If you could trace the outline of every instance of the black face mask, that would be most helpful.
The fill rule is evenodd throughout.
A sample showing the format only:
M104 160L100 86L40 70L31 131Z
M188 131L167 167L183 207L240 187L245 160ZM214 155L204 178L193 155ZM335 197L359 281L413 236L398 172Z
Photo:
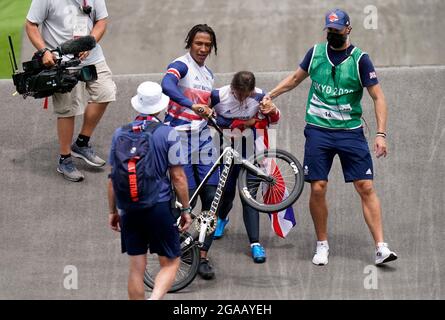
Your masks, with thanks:
M328 44L332 47L336 49L341 48L345 43L347 39L347 35L337 34L339 33L328 32L327 34L327 38Z

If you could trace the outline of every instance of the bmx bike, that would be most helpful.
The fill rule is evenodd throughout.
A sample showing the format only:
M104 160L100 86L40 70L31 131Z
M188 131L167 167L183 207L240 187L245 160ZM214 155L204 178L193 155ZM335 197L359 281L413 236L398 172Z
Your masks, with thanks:
M197 274L200 261L200 249L204 242L205 236L210 234L215 230L217 222L217 211L221 200L223 196L226 183L233 165L236 163L241 165L238 181L238 188L241 198L250 206L260 212L268 213L281 211L291 206L300 196L303 190L304 184L303 170L299 161L290 153L281 149L266 150L245 160L233 147L226 147L206 176L201 182L189 201L192 203L208 180L211 175L223 164L214 198L212 202L210 210L197 213L192 211L193 224L190 228L191 232L184 232L180 234L180 245L181 249L180 266L172 286L169 292L176 292L186 287L193 281ZM152 289L154 285L154 281L160 269L158 263L152 263L154 257L148 257L151 263L147 263L144 279L145 285ZM229 141L212 116L209 120L213 126L225 140ZM176 206L180 207L180 203L176 202Z

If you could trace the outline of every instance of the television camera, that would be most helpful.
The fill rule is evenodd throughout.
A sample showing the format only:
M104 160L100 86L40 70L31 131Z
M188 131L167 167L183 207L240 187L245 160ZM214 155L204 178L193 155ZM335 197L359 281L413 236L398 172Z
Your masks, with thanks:
M96 39L92 36L86 36L64 42L58 47L52 50L46 49L38 51L34 54L32 60L22 63L23 72L19 72L18 69L11 37L9 36L9 42L11 50L9 54L10 61L13 73L12 78L18 94L21 94L25 98L29 96L36 98L42 98L50 96L56 93L65 93L70 92L79 81L91 81L97 79L97 74L95 66L93 65L79 67L81 61L79 57L79 53L93 49L96 45ZM56 64L51 67L46 67L43 63L43 56L47 50L56 55ZM62 58L67 55L73 55L70 59Z

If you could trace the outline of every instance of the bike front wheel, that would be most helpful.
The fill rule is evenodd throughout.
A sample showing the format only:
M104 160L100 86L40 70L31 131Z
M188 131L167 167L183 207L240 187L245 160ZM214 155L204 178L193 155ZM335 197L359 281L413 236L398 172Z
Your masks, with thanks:
M180 233L181 250L180 265L169 293L176 292L188 286L193 281L197 274L200 260L200 250L189 233ZM157 254L148 254L147 265L144 275L144 282L147 287L153 289L155 279L160 270Z
M268 213L281 211L291 206L300 196L303 190L304 184L303 169L299 161L293 155L288 152L283 150L276 149L274 150L266 150L262 153L255 156L248 161L253 163L259 170L270 178L269 181L260 177L255 173L246 167L241 168L238 181L238 186L241 198L250 206L258 211Z

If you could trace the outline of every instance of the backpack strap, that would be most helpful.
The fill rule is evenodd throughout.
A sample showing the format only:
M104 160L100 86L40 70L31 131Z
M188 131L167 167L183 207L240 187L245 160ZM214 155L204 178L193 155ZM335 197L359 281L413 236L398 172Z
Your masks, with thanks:
M131 131L133 127L131 124L127 124L123 126L120 128L124 131Z
M139 201L138 194L139 194L138 190L137 179L136 164L139 159L139 157L134 157L129 160L127 169L128 171L128 181L130 189L130 195L131 199L134 203Z
M145 125L145 130L143 131L147 131L153 134L157 128L158 128L164 124L162 122L158 122L154 121L152 122L150 122L146 127Z
M123 126L120 128L124 131L129 131L138 132L147 131L151 133L155 133L153 132L159 127L163 125L163 123L162 122L158 122L152 121L154 122L151 122L147 125L133 125L130 123ZM141 119L136 119L139 120ZM145 124L145 119L144 122Z
M152 121L157 118L153 116L149 116L139 115L134 119L137 120L142 121L146 120L148 121Z

